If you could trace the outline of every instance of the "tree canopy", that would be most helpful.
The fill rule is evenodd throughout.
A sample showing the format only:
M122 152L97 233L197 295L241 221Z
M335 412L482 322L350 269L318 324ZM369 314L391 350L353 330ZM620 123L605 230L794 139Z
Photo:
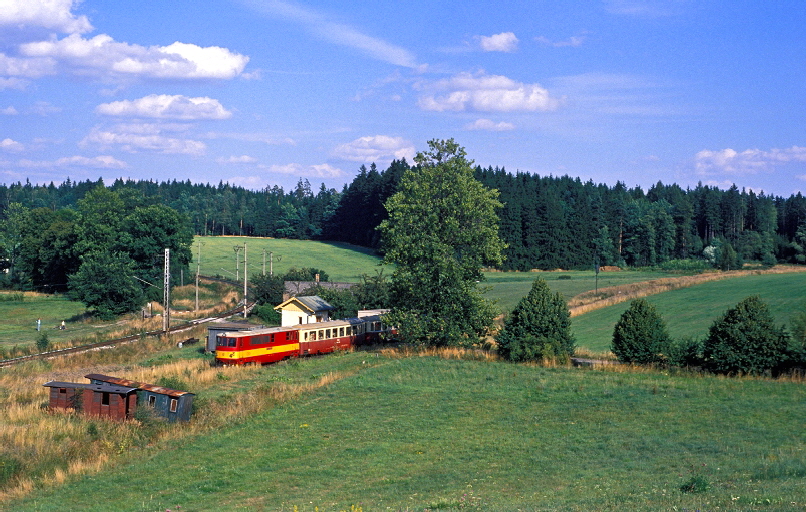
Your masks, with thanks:
M636 299L631 302L629 307L621 316L615 326L612 339L611 349L621 362L640 364L660 363L666 361L671 347L671 339L664 321L653 305L643 299Z
M499 238L496 210L502 206L498 199L498 192L486 188L474 178L472 162L467 159L465 150L452 140L429 140L429 151L418 154L415 160L417 165L404 173L397 192L385 203L389 217L380 224L386 263L397 264L392 279L391 294L392 310L387 322L398 326L403 339L415 343L441 345L472 344L489 331L494 314L492 306L481 295L476 282L482 279L481 268L485 265L500 265L505 244Z

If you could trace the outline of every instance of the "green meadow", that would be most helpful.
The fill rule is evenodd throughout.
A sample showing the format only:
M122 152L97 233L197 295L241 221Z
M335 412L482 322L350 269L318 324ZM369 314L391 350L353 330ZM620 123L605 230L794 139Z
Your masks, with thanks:
M88 322L71 323L68 330L59 330L58 327L63 320L70 320L80 317L85 311L83 304L71 301L64 296L58 295L53 296L28 294L20 301L21 293L9 292L2 292L0 296L0 347L7 348L16 345L24 346L34 343L45 332L51 341L64 341L74 337L93 336L99 329ZM36 332L36 326L37 319L41 319L41 332Z
M224 236L196 236L192 247L193 261L190 266L191 272L195 272L199 253L199 242L201 242L201 274L233 279L237 276L243 280L243 250L236 252L235 248L246 246L246 252L249 275L259 274L264 271L264 255L265 257L265 273L272 271L277 274L282 274L292 267L311 267L327 271L330 281L345 282L360 282L362 274L373 275L379 270L380 259L372 250L344 243L330 243L317 241ZM238 254L238 267L236 270L236 254Z
M704 339L712 322L747 296L759 295L768 305L778 324L788 324L792 315L803 308L806 300L806 273L756 275L710 282L646 297L647 301L654 305L665 320L673 339L688 336ZM577 340L577 345L595 352L609 351L614 325L629 305L628 301L608 307L597 310L572 318L572 327Z
M622 372L516 365L499 362L418 357L392 357L387 351L347 353L288 362L260 368L253 392L268 393L276 386L304 385L332 373L339 378L329 384L215 430L132 452L97 474L69 478L62 486L36 490L20 501L5 503L6 511L161 511L272 510L285 511L466 510L802 510L806 505L806 389L801 382L725 378L656 372ZM683 486L700 492L682 492Z

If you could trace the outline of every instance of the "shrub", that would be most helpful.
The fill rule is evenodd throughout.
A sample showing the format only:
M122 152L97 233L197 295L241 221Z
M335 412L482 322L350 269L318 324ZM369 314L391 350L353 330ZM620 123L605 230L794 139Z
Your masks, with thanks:
M273 306L266 304L258 304L252 310L252 314L260 319L267 325L280 325L281 321L281 315L279 311L274 310Z
M614 329L611 349L621 362L641 364L661 363L666 361L671 345L671 341L665 323L654 307L644 299L636 299L631 302L628 310L624 312L616 324Z
M691 337L686 337L670 345L668 360L670 365L682 367L697 367L702 366L702 341Z
M44 352L48 350L50 346L50 342L47 333L42 332L36 341L36 347L39 352Z
M567 361L574 352L575 342L570 330L570 314L566 303L561 293L552 293L546 282L541 278L537 278L534 282L529 294L521 300L506 321L503 329L496 338L499 355L508 360L515 361L533 361L543 359L557 358L561 361Z
M711 326L703 347L704 366L714 373L733 374L739 373L762 374L771 371L783 362L787 353L788 337L784 329L775 327L773 318L766 304L757 296L751 296L743 300L727 312Z

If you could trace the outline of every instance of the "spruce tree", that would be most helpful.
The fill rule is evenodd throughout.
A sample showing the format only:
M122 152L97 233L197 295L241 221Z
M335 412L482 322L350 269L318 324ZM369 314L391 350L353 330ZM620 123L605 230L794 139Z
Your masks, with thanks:
M644 364L658 363L666 361L671 343L665 322L652 304L643 299L634 299L628 309L622 315L616 324L614 329L611 349L621 362L627 363Z
M575 341L570 329L570 315L566 302L560 292L552 293L547 283L541 278L536 278L528 295L521 300L506 321L504 327L496 338L499 356L511 361L534 361L556 357L560 362L567 362L574 352Z

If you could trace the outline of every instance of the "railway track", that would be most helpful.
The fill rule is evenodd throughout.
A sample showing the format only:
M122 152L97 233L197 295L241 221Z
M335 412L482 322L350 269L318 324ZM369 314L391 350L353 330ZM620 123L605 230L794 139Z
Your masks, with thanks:
M122 344L135 342L140 340L144 337L151 337L163 335L166 332L162 329L111 340L46 352L2 360L0 360L0 369L8 367L28 361L48 359L94 350L113 347ZM170 333L177 333L189 330L198 325L229 317L243 312L245 306L239 306L216 316L194 320L186 324L170 327L167 332ZM246 306L249 310L253 307L255 303Z

